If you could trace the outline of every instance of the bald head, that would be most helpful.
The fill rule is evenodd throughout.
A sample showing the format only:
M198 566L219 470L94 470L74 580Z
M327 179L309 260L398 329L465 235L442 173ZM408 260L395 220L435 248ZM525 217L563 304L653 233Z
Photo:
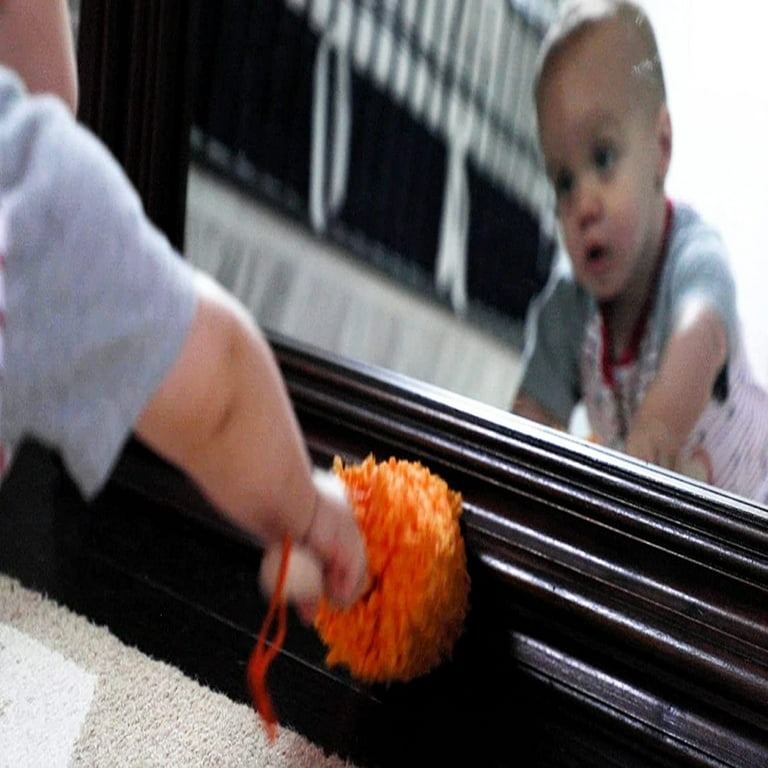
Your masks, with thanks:
M627 0L564 0L558 16L545 37L540 51L534 83L534 93L537 109L540 105L542 85L552 67L566 54L572 43L597 26L605 25L613 28L614 34L610 36L614 44L612 75L621 79L637 104L647 107L650 115L656 115L660 106L666 102L666 90L661 62L654 31L646 13L640 6Z

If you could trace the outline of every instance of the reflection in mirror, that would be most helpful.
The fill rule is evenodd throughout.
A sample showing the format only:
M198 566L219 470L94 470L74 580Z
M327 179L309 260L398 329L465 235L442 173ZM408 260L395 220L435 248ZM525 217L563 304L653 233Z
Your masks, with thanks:
M341 0L272 0L261 4L229 3L221 10L203 2L192 137L193 161L189 182L186 252L189 258L212 273L246 302L264 327L354 359L388 368L506 409L515 397L520 375L524 318L556 260L553 202L538 152L531 96L532 70L541 40L558 3L487 0L478 3ZM694 202L732 240L738 269L758 240L748 238L743 219L726 204L700 161L702 150L712 162L711 120L692 120L718 84L732 99L733 83L721 75L713 82L697 76L708 97L683 83L709 59L696 53L684 11L653 0L645 3L657 31L667 78L675 140L668 192ZM753 332L746 340L760 378L766 380L768 348ZM740 306L749 325L757 306L742 293ZM569 428L584 436L590 429L579 411ZM697 24L706 24L715 14L697 4ZM716 169L736 189L732 165Z
M187 253L245 300L263 326L349 357L381 366L508 409L518 376L522 324L529 302L546 281L553 251L554 225L550 195L538 155L530 99L532 65L551 9L550 4L510 3L505 0L402 2L307 2L272 0L260 4L234 3L227 13L204 8L199 41L203 75L197 80L193 135L194 164L189 187ZM246 206L231 182L248 192ZM226 178L226 185L210 174L212 168Z

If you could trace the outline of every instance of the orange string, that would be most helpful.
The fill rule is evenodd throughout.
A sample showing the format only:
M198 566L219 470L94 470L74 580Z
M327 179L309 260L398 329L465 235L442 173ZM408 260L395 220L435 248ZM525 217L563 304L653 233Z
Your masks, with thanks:
M254 705L265 725L270 742L274 741L277 733L277 718L274 713L266 682L267 668L283 646L287 628L287 613L286 602L283 593L291 547L291 538L287 533L284 539L280 569L276 588L271 598L266 618L258 636L256 645L248 662L247 677ZM267 636L277 613L278 619L278 627L274 638L266 648Z

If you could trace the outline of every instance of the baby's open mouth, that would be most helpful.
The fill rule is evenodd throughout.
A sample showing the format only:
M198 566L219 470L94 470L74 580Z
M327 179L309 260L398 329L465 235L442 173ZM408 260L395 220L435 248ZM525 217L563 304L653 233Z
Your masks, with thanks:
M587 255L587 262L593 263L601 259L605 252L603 247L598 246L594 246L588 250Z

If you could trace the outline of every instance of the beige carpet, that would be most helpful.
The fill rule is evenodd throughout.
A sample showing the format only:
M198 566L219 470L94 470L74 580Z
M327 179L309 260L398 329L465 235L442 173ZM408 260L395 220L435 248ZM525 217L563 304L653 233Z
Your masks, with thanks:
M271 745L254 711L198 684L175 669L123 644L105 629L27 589L9 577L0 574L0 766L16 768L54 768L61 766L250 766L277 768L333 768L352 765L335 756L329 756L295 732L282 727L276 741Z

